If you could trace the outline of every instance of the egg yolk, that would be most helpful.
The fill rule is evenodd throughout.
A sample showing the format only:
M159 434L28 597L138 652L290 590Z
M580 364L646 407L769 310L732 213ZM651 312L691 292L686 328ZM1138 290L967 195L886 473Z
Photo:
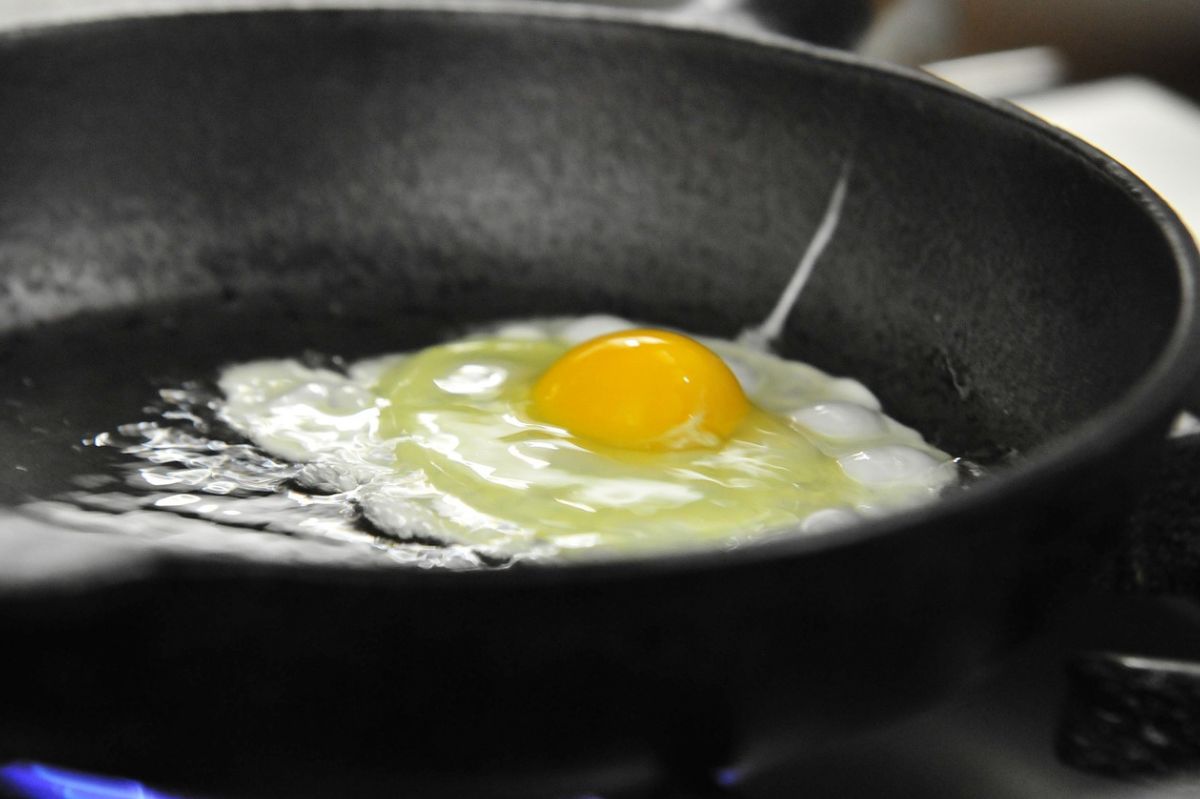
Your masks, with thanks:
M719 446L737 427L749 409L749 403L736 377L721 358L698 342L683 335L655 329L634 329L601 336L576 346L559 358L533 386L533 415L570 432L613 447L657 451Z

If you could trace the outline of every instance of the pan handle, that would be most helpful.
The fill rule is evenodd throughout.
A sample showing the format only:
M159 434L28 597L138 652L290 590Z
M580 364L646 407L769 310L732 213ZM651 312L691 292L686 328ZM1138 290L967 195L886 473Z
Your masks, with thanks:
M1070 684L1058 725L1055 746L1059 759L1076 769L1109 777L1128 778L1160 777L1195 769L1200 761L1200 663L1106 652L1078 653L1069 666Z
M1200 423L1200 372L1195 377L1185 397L1182 409L1172 424L1169 435L1169 439L1192 439L1196 441L1200 441Z
M1169 439L1175 439L1188 438L1200 435L1200 416L1195 415L1200 411L1183 410L1175 419L1172 424L1169 434Z
M865 33L872 19L871 3L867 0L841 0L834 2L819 0L684 0L679 4L662 10L670 18L707 27L769 32L815 43L845 48L852 48Z

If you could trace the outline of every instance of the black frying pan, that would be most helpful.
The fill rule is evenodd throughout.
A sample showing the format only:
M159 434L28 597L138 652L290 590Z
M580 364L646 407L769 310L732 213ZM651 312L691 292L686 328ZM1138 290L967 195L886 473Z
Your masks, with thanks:
M732 551L583 566L449 573L199 552L128 536L75 532L9 512L0 545L0 633L9 675L0 688L0 756L39 758L237 795L377 795L417 779L498 787L554 772L572 787L632 780L654 767L694 776L730 762L753 763L919 705L1006 649L1043 613L1047 600L1121 517L1197 366L1194 247L1176 219L1143 185L1106 157L1033 120L925 79L805 45L652 25L608 14L493 9L473 11L286 12L126 20L32 31L0 39L0 438L5 506L56 496L99 463L80 438L139 417L156 386L209 377L225 362L313 350L350 356L422 346L459 321L603 310L725 336L764 316L815 226L844 160L854 164L842 225L786 330L781 351L870 384L890 411L947 450L990 463L992 477L940 504L826 537L790 538Z

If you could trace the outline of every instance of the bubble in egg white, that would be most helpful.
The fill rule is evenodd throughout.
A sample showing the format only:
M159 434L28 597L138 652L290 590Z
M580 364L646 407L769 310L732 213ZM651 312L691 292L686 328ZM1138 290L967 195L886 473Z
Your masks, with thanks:
M918 482L932 474L942 463L926 452L904 445L883 445L866 449L837 459L846 475L863 485L874 486L898 483Z
M831 394L844 401L878 411L882 411L882 405L876 396L865 386L856 380L849 378L833 378L828 381Z
M829 402L815 405L792 412L790 418L812 432L829 438L840 439L862 439L874 437L887 431L886 419L877 411L850 402Z

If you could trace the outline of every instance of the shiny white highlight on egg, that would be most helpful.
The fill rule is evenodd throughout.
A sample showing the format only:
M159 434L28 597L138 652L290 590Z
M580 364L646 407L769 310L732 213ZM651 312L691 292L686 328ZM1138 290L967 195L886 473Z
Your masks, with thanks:
M919 482L938 482L937 468L945 461L939 461L926 452L905 445L883 445L862 450L838 459L839 464L848 476L862 484L872 486Z
M259 361L228 368L221 378L220 385L226 397L223 414L231 425L244 431L252 431L252 438L270 453L294 461L308 461L323 453L341 449L346 441L368 434L377 423L380 399L370 391L369 385L360 385L333 371L308 368L294 361Z
M445 377L434 381L439 388L450 394L481 396L491 394L502 385L508 373L502 367L486 364L467 364Z

